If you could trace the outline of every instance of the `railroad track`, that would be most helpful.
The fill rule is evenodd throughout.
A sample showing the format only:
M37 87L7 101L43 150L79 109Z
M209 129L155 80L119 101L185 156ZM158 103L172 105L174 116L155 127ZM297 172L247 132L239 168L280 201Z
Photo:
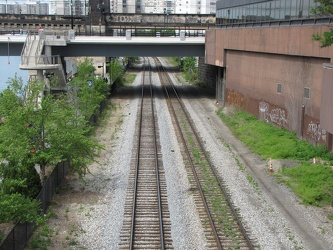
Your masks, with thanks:
M131 165L129 186L125 206L125 216L120 237L121 241L119 245L121 249L173 249L171 234L171 229L170 218L167 201L167 197L166 184L161 156L159 138L159 134L157 130L157 123L154 105L153 91L154 87L151 81L151 73L149 59L144 61L142 80L142 92L141 105L137 124L136 135L137 139Z
M195 128L188 114L184 105L179 97L175 88L168 74L158 59L155 57L155 63L159 72L159 76L167 97L169 110L173 118L173 122L182 146L185 163L194 194L195 201L208 243L207 249L257 249L254 239L250 239L249 232L243 226L236 208L232 203L227 189L211 163Z

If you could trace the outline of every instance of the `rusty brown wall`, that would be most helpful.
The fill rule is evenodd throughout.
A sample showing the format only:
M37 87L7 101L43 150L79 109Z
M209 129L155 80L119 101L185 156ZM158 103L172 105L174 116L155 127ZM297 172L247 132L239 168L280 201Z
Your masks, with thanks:
M333 63L333 47L321 48L319 42L312 41L312 34L319 33L329 30L328 25L304 26L284 26L276 27L254 28L238 28L224 29L206 30L206 63L224 67L226 62L224 56L224 51L229 50L236 50L257 52L311 57L329 58Z
M321 33L329 29L328 26L304 26L252 28L219 29L206 31L206 63L226 68L225 80L226 84L226 105L231 105L245 110L268 122L296 132L298 136L302 137L316 144L332 144L333 120L332 108L333 102L331 96L333 89L333 72L323 74L323 64L333 62L333 46L326 48L320 48L320 43L312 41L311 36L315 33ZM310 98L304 98L304 87L310 88ZM277 83L282 85L282 93L277 92ZM320 101L327 91L328 93L324 103ZM324 84L328 91L321 89ZM329 128L330 133L325 132ZM325 123L320 124L321 120Z
M276 125L282 126L290 130L296 131L298 135L301 135L302 120L304 122L303 127L307 128L312 119L316 124L320 117L321 89L321 72L323 62L329 61L329 59L303 57L240 51L232 51L228 50L226 53L227 70L226 71L227 104L242 108L254 114L258 117ZM310 99L304 98L304 87L310 88ZM305 105L305 114L310 120L301 119L302 105ZM282 92L278 94L277 89L278 82L282 87Z

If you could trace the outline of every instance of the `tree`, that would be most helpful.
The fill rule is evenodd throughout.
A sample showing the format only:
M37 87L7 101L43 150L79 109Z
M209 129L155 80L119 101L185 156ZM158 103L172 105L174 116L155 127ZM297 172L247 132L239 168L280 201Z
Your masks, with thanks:
M182 69L185 74L185 78L189 81L191 82L195 81L198 77L198 68L197 70L196 65L197 59L194 57L185 57L184 59L183 57Z
M77 117L82 116L84 117L86 121L89 121L90 117L97 112L100 105L101 101L105 99L108 93L108 88L107 84L102 77L95 78L94 75L95 68L94 68L91 60L87 58L78 65L78 69L77 76L74 77L68 85L72 87L72 91L68 93L69 99L72 103L75 108Z
M109 75L111 84L113 84L116 79L122 75L124 70L122 66L120 64L118 59L117 58L111 61L110 60L109 67Z
M319 6L312 9L312 13L318 16L332 16L333 14L333 4L332 0L315 0L315 2L320 4ZM327 31L321 34L317 33L312 35L312 39L315 41L319 41L321 43L321 47L327 47L333 44L333 30L331 27L330 31Z
M40 207L39 202L35 199L26 198L25 196L18 193L10 194L11 195L0 193L0 223L10 222L15 221L23 223L26 222L35 222L41 219L40 212Z
M87 136L91 128L85 119L82 115L77 115L76 108L69 104L68 96L65 94L56 98L50 95L40 97L40 91L44 83L32 82L29 85L28 97L24 101L16 95L18 92L11 86L2 93L0 97L0 109L1 115L5 117L5 121L0 127L0 159L12 164L7 164L8 169L16 165L15 170L19 166L24 168L31 163L39 164L40 168L40 176L43 181L45 177L45 171L47 166L53 167L57 162L68 159L72 161L70 167L72 171L77 173L81 176L88 172L87 163L93 160L94 157L98 155L102 146L96 142L93 138Z

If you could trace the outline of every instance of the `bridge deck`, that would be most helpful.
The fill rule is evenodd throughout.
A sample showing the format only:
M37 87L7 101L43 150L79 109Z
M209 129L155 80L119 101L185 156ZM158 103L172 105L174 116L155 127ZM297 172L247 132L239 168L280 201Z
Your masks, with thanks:
M76 36L75 39L71 39L68 41L66 46L52 46L52 55L71 56L205 56L205 37L186 37L184 41L179 37L132 37L128 39L125 37L91 36ZM0 35L0 56L7 56L9 47L9 55L14 56L20 56L26 35L9 35Z

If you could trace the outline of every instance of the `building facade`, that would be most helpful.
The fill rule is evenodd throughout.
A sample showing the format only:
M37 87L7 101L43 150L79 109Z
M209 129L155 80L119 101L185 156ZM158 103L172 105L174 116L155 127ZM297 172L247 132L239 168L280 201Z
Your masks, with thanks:
M24 3L22 4L14 3L0 4L0 13L3 14L30 14L41 15L45 15L49 14L49 4L47 3L33 2L29 2L31 3Z
M298 136L316 144L325 144L330 150L332 149L333 117L331 92L333 83L332 73L333 47L321 48L319 42L312 41L312 34L319 33L330 30L327 24L331 22L331 18L327 17L316 18L311 13L310 8L315 5L313 0L281 0L271 1L239 0L237 5L233 4L237 1L229 1L224 0L217 3L218 8L216 18L219 19L220 29L206 31L206 64L218 66L216 99L227 106L231 106L245 110L270 123L296 132ZM243 11L253 9L249 12Z

